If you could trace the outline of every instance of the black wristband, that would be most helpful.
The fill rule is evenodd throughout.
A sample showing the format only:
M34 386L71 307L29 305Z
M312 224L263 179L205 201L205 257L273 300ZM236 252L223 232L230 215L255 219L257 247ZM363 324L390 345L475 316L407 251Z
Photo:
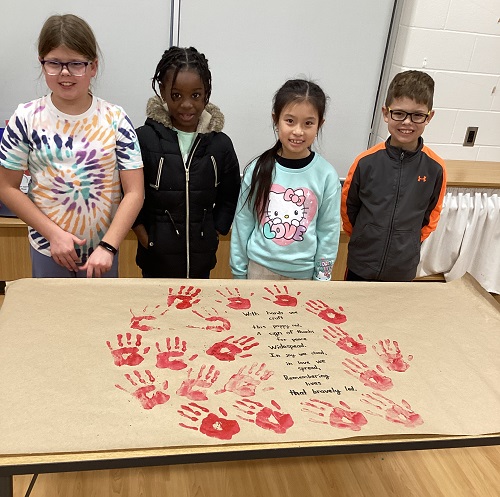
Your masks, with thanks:
M118 250L114 247L108 243L102 240L101 240L98 245L100 246L109 252L110 252L114 255L116 254Z

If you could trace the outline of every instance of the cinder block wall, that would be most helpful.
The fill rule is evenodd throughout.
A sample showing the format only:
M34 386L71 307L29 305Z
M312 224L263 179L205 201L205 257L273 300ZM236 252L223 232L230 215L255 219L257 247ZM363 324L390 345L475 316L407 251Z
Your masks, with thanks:
M408 69L417 69L426 71L436 80L434 107L436 114L423 136L426 143L444 159L459 160L500 161L500 0L406 0L403 7L391 67L390 79L398 72ZM478 133L473 147L462 146L468 126L478 126ZM381 120L377 133L378 140L384 140L387 136L387 125Z

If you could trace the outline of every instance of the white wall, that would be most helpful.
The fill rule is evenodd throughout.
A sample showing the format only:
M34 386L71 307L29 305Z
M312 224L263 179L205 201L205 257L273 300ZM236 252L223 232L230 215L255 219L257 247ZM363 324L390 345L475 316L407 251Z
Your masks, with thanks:
M213 100L226 115L226 131L233 140L242 166L273 144L275 139L271 124L271 101L274 93L287 78L304 77L317 81L331 98L323 134L316 149L334 165L341 176L345 175L355 156L366 148L372 128L372 115L394 0L352 0L312 0L308 3L303 0L253 0L249 3L239 3L232 0L144 0L139 2L131 0L28 0L11 4L2 13L0 36L0 123L9 118L18 104L39 97L47 92L37 58L36 41L43 22L51 14L73 13L82 17L92 26L104 55L104 63L94 85L95 94L125 108L135 126L143 125L147 100L153 93L150 84L155 66L169 43L171 6L180 6L179 17L174 13L174 21L180 20L180 46L193 45L207 54L213 74Z
M220 107L226 118L225 130L233 141L242 168L252 159L276 143L271 118L272 98L277 89L289 78L304 77L316 81L331 98L322 135L314 148L332 163L341 177L345 177L356 155L366 149L371 131L374 106L393 8L395 0L273 0L254 0L245 3L232 0L185 0L181 5L180 46L194 46L207 55L213 78L212 102Z
M36 49L38 35L44 22L49 15L72 13L85 19L92 27L103 54L98 76L93 86L96 95L124 107L136 127L144 123L147 99L152 95L151 78L164 50L168 48L170 19L170 2L166 0L146 0L139 2L131 0L29 0L21 2L10 2L2 9L0 35L0 125L10 118L18 104L40 97L48 91L42 75Z
M424 142L444 159L459 160L500 161L500 22L500 0L406 0L404 4L389 79L398 72L408 69L416 69L428 72L435 80L436 85L434 102L435 116L424 133ZM474 147L463 147L467 126L475 126L479 128ZM379 141L387 138L387 126L381 120L377 133Z

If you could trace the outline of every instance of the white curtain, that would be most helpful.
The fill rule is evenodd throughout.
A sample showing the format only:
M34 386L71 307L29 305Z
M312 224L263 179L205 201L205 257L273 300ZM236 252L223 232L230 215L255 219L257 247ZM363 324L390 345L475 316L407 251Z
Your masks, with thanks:
M421 259L417 272L417 277L426 276L439 273L443 273L447 282L461 277L468 271L487 291L500 294L500 190L494 189L448 188L444 199L442 212L437 228L422 245L421 252Z

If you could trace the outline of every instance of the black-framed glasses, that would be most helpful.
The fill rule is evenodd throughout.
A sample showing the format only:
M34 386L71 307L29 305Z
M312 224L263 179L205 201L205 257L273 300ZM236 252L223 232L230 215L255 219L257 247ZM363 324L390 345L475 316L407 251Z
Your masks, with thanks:
M52 76L56 75L60 75L63 69L66 68L70 75L75 76L83 76L86 72L87 66L92 62L84 61L77 61L63 62L52 60L40 60L41 63L46 73L47 74Z
M399 110L393 110L388 107L389 114L390 112L391 118L395 121L401 121L399 122L405 121L408 116L409 116L412 122L417 124L421 124L425 122L430 115L430 111L427 113L411 113Z

